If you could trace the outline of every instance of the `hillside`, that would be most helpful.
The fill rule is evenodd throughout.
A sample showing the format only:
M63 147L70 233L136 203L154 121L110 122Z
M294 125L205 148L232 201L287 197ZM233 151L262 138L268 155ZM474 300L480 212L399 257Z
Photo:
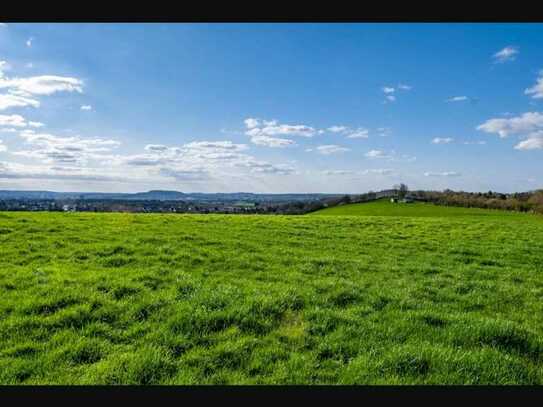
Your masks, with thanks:
M436 217L461 217L482 216L486 217L490 216L495 217L525 217L531 215L500 210L492 210L476 208L468 208L448 206L435 205L431 203L418 202L410 203L391 203L389 199L383 199L364 203L351 204L347 204L324 209L308 214L311 215L345 215L368 216Z
M0 384L174 384L326 383L389 384L425 383L448 384L543 384L543 222L535 216L489 211L472 211L419 204L392 207L383 202L332 208L308 216L264 216L55 213L0 212ZM333 211L372 216L327 216Z

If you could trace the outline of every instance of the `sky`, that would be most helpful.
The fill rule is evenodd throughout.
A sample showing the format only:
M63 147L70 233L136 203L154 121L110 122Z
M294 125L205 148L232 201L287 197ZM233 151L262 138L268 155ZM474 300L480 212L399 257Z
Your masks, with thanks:
M380 23L280 24L264 23L180 24L0 23L0 189L71 191L130 192L164 189L191 192L321 193L357 193L386 189L402 181L412 189L517 192L543 188L543 24Z

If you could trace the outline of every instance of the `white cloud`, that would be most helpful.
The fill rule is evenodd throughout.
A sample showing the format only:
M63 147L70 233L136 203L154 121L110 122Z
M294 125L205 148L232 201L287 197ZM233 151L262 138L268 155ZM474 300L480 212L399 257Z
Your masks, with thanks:
M495 118L488 120L481 125L477 126L477 130L483 131L489 133L494 133L498 134L500 138L505 138L513 134L525 135L538 130L543 129L543 114L536 112L527 112L518 117L506 118Z
M454 141L454 139L449 137L445 138L443 138L437 137L432 140L433 145L434 144L448 144Z
M83 138L78 136L64 137L43 133L36 133L33 131L23 131L18 134L32 149L17 151L12 154L16 155L40 160L45 163L84 163L91 159L99 159L102 154L110 152L112 148L118 147L120 143L113 140L97 138Z
M4 163L0 162L0 179L32 179L41 180L82 181L87 182L91 181L106 182L122 182L130 181L130 178L121 175L117 176L109 175L103 175L103 171L99 169L87 169L63 167L48 167L29 165L25 165L10 163ZM136 179L131 179L132 182L139 181Z
M166 177L171 177L178 181L202 181L206 180L210 178L209 172L204 169L199 168L193 169L176 169L164 167L159 169L159 174Z
M525 94L530 95L535 99L539 99L543 98L543 71L540 71L539 76L536 81L536 84L532 87L525 90Z
M169 148L167 146L163 145L146 145L144 148L145 150L155 152L160 152L167 151Z
M403 84L399 84L395 89L395 87L387 86L381 88L383 92L385 95L385 101L382 103L395 102L397 97L393 94L398 90L408 91L412 89L412 87L408 85Z
M341 147L343 146L333 145L321 145L316 148L316 149L319 154L327 155L345 152L350 150L349 148Z
M391 158L392 156L387 154L381 150L377 150L373 149L375 150L371 150L365 154L365 157L372 159L382 159Z
M495 63L502 63L515 60L517 55L519 52L518 47L512 46L508 46L495 53L493 56Z
M259 127L254 127L249 129L246 134L250 136L262 135L269 136L289 136L312 137L315 135L316 131L315 129L309 126L303 125L295 125L279 124L276 122L269 122Z
M395 102L396 101L396 97L393 95L389 95L385 96L385 99L391 102Z
M458 172L450 171L448 172L426 172L425 171L424 176L429 177L455 177L460 176L462 175Z
M27 47L31 47L32 45L33 39L31 36L28 40L27 38L26 45Z
M7 150L7 148L4 144L3 146L3 142L4 141L0 140L0 152L8 151Z
M212 178L223 178L236 169L245 169L251 173L263 175L268 174L272 175L293 173L294 169L286 164L272 164L268 162L258 160L243 152L249 148L244 144L236 144L230 141L194 141L178 147L170 147L162 145L148 145L144 148L149 153L131 156L120 156L115 160L122 165L128 165L132 167L148 168L152 170L157 169L157 175L171 177L177 180L198 180Z
M276 120L269 121L253 118L248 118L244 120L244 122L247 129L245 133L247 135L251 138L251 142L257 145L280 148L292 145L295 145L295 142L289 139L278 137L276 136L289 136L312 137L317 133L317 130L312 127L304 125L295 125L281 124Z
M40 106L40 102L35 99L27 97L20 96L12 94L0 94L0 111L3 110L14 107L24 107L28 106L36 108Z
M0 78L2 78L4 74L5 71L9 71L11 68L11 67L6 61L0 60Z
M7 23L0 23L0 27L7 27Z
M92 110L92 106L90 105L83 105L79 108L84 111L88 111Z
M466 96L456 96L445 100L447 101L445 102L455 102L466 101L470 99Z
M348 127L340 125L334 125L336 126L332 126L327 129L329 132L336 133L342 133L347 131L348 129Z
M344 134L348 138L354 139L359 138L369 138L369 132L366 128L361 128L353 129L349 127L341 125L341 126L336 125L328 128L327 131L334 133Z
M51 75L43 75L39 76L22 78L17 77L11 78L4 77L0 79L0 88L7 88L10 93L14 95L24 96L41 95L50 95L59 92L75 92L82 93L83 82L79 79L71 77L66 77Z
M248 118L244 120L244 122L247 128L250 129L258 127L260 125L260 121L258 119L252 118Z
M259 145L276 148L281 148L297 144L293 140L281 138L265 136L266 135L257 135L251 137L251 142L257 145Z
M0 126L21 127L26 127L27 125L26 121L25 120L22 116L14 114L15 115L0 115Z
M543 149L543 131L539 131L530 134L527 139L523 140L513 148L519 150L526 150Z
M358 129L351 132L347 135L347 138L355 139L356 138L367 138L369 137L368 133L369 133L367 129L361 128Z
M27 122L24 117L16 114L11 115L0 115L0 128L3 126L7 126L11 128L18 127L20 128L25 127L30 127L37 128L45 126L42 122L29 121ZM1 129L4 130L6 129Z

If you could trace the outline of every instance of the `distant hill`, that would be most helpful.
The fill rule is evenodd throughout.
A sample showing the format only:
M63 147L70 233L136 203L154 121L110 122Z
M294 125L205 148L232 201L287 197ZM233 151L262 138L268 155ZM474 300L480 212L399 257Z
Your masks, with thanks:
M147 192L129 193L109 193L87 192L63 192L41 191L20 191L0 190L0 199L6 200L11 199L41 199L64 200L94 200L98 199L103 200L156 200L160 201L175 200L209 202L224 202L237 201L262 202L308 201L340 196L340 194L259 194L243 192L231 193L185 193L177 191L161 190L152 190Z

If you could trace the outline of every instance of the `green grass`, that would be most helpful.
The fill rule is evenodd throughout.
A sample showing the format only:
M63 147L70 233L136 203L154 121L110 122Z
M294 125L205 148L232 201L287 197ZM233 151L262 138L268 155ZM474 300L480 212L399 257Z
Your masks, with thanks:
M470 210L419 205L392 206L378 203L338 207L320 212L342 211L360 216L273 216L47 213L0 213L0 384L315 384L319 383L370 384L543 384L543 220L537 216L501 212Z
M509 212L497 210L491 210L476 208L468 208L436 205L429 203L418 202L410 203L392 203L387 199L382 199L365 203L342 205L324 209L311 213L311 215L346 215L369 216L398 216L421 217L455 217L478 216L493 216L501 218L505 216L526 216L526 214L522 214L515 212Z

